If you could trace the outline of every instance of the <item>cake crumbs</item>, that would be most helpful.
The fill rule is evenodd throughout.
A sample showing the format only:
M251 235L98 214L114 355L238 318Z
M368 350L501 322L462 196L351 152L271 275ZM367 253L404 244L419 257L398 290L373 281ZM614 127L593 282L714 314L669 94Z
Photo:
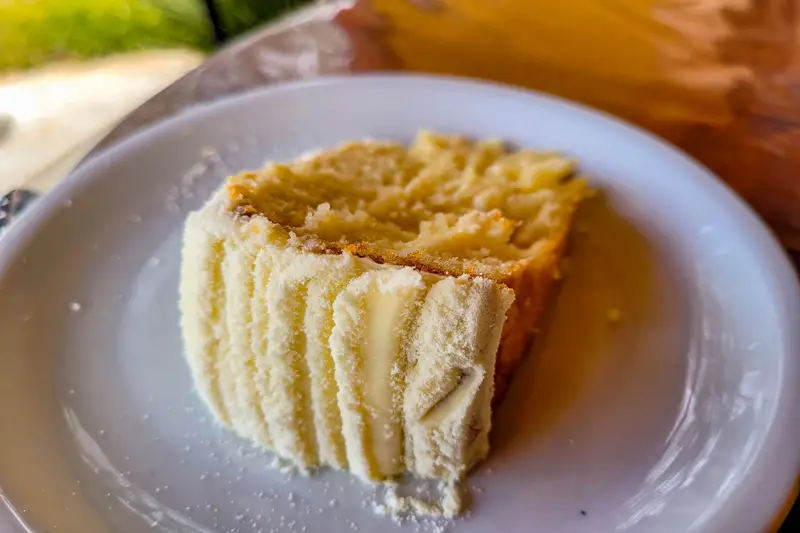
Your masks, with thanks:
M615 308L610 308L606 310L606 317L609 322L614 323L618 323L621 319L621 313L619 309Z
M82 306L79 302L73 301L69 303L69 310L74 313L80 312L82 308Z
M428 500L412 496L398 496L395 485L387 485L382 503L373 502L373 513L380 516L390 516L396 523L400 523L405 519L412 519L416 521L422 518L434 519L439 518L453 519L463 511L463 502L461 496L461 489L455 481L441 481L438 487L439 497Z

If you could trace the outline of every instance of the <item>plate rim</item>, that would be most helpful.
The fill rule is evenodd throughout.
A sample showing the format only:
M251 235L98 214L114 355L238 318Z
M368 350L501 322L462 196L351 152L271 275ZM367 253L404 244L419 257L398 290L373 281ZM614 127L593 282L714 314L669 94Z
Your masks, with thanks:
M97 171L120 154L134 147L148 144L148 138L162 130L177 129L203 115L219 112L220 108L247 105L248 101L284 93L315 88L357 84L429 84L440 90L447 87L492 95L527 100L529 106L547 104L600 122L609 128L615 128L692 167L697 171L696 186L722 202L721 207L751 233L743 240L767 271L769 284L774 287L773 300L780 311L782 339L788 355L780 359L782 381L777 395L775 411L762 447L750 467L772 468L776 474L769 477L773 486L783 497L774 501L761 501L760 512L753 508L753 501L746 507L733 505L734 501L760 489L747 479L753 479L752 473L745 477L708 520L704 531L718 531L720 522L735 523L737 515L758 513L764 517L763 530L776 526L788 515L800 481L800 386L800 329L792 328L791 324L800 324L800 282L788 254L772 231L753 209L720 178L700 162L658 136L607 112L576 102L538 91L496 82L456 76L385 72L337 76L325 76L256 88L193 106L142 128L82 162L54 187L30 207L0 237L0 279L4 276L27 242L36 236L53 212L68 201L73 191L100 179ZM19 520L0 484L0 510ZM780 457L794 461L794 469L778 469L768 457ZM794 439L779 436L781 427L794 427Z

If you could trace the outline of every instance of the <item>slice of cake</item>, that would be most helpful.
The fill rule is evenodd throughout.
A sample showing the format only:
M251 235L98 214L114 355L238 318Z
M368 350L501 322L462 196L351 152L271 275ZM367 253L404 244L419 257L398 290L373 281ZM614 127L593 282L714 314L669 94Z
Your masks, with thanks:
M182 323L187 358L199 393L222 424L304 468L326 465L348 470L371 482L386 480L406 472L429 478L457 479L488 453L491 411L525 352L553 280L574 212L587 190L583 180L573 178L574 163L553 153L513 152L497 141L472 142L462 137L420 133L411 145L372 141L350 143L285 164L271 163L262 170L232 177L201 210L191 214L186 222L180 287Z

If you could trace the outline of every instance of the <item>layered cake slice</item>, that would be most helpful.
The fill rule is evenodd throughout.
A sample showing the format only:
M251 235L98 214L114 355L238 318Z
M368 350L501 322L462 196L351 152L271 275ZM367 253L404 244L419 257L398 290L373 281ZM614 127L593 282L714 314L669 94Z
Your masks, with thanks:
M556 154L509 150L499 141L481 141L422 132L411 145L373 141L354 142L287 163L271 163L261 170L231 177L203 208L189 216L185 228L180 291L181 322L187 357L197 389L219 422L305 469L324 465L351 471L369 482L385 481L405 472L428 478L457 479L488 453L492 411L524 354L553 281L574 212L587 191L584 180L574 178L574 163Z

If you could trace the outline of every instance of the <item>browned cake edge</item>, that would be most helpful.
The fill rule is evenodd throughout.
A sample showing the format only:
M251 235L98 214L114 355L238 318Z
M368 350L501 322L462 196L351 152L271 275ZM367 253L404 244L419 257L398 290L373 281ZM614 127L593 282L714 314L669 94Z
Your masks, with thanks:
M508 312L502 334L496 362L493 407L497 407L503 401L516 371L531 351L532 341L538 330L541 317L559 278L559 264L563 256L577 208L575 206L558 234L549 243L546 251L502 282L515 292L515 300Z

